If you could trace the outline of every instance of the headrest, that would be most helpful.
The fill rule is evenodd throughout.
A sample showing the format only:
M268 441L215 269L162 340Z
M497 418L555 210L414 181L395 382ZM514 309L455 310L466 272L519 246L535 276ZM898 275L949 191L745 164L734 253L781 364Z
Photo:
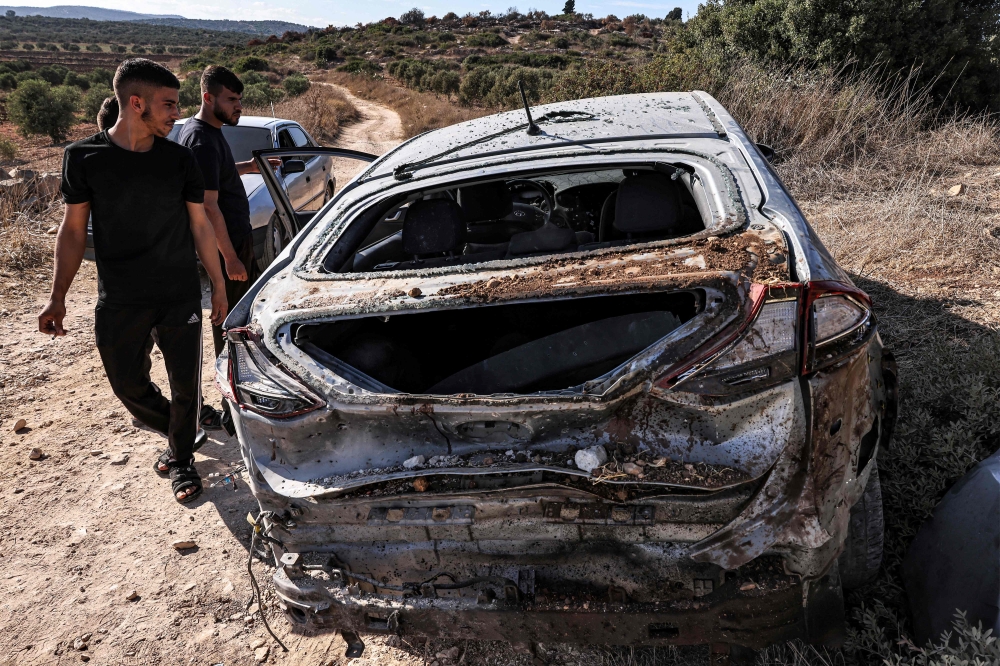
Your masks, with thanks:
M510 214L513 210L513 197L503 182L492 182L483 184L460 187L457 191L457 200L462 212L463 217L466 222L475 222L487 220L499 220Z
M466 227L457 204L449 199L416 200L407 210L402 229L402 248L405 255L417 256L440 253L455 250L463 242Z
M680 201L677 186L667 175L654 172L644 172L624 179L619 186L615 209L614 228L623 233L664 232L677 229L680 223Z

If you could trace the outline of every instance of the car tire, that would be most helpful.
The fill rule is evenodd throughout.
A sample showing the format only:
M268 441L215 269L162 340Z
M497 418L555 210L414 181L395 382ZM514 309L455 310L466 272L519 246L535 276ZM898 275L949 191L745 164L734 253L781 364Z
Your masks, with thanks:
M260 267L261 271L267 268L287 245L289 240L287 232L277 214L273 214L270 219L266 228L262 255L260 261Z
M880 568L883 554L884 520L881 487L877 468L873 468L863 494L856 504L851 508L848 532L843 551L839 558L839 568L843 589L848 590L855 589L871 582L877 575Z
M323 204L324 205L332 199L334 195L335 185L332 179L328 181L324 191Z

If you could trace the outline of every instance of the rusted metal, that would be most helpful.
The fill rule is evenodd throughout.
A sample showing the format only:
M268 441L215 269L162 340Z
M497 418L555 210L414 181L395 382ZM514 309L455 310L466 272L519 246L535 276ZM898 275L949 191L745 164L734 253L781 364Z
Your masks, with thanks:
M886 387L882 345L872 325L849 350L823 366L808 366L810 281L847 281L741 129L710 95L685 93L587 100L539 108L539 137L516 132L523 114L503 114L414 139L373 164L302 233L279 266L242 301L227 324L246 326L280 372L309 388L323 406L282 421L250 409L233 409L252 490L270 519L267 530L279 567L273 580L291 621L298 629L507 640L526 645L541 641L646 645L712 643L756 648L793 637L834 644L842 634L843 615L837 559L847 533L850 508L865 489L879 446L861 447L891 421L894 396ZM701 187L703 231L667 240L430 268L355 273L329 269L326 260L363 216L478 180L518 179L560 170L648 168L665 164ZM312 325L539 303L555 304L640 294L694 294L691 318L613 370L565 390L512 393L407 393L377 381L363 381L296 337ZM721 360L753 329L762 310L791 302L790 344L733 381ZM610 462L590 472L575 467L575 453L592 446L604 446Z

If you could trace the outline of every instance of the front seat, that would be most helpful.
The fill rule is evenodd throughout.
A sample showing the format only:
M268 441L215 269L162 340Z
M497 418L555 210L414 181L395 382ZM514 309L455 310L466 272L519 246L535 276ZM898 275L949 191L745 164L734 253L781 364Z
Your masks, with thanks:
M681 203L676 183L667 176L657 172L642 172L622 180L616 193L611 194L603 207L600 231L600 241L607 241L617 237L649 236L666 237L685 234L681 213ZM614 216L610 215L613 204Z
M410 206L407 212L402 229L402 250L404 254L413 258L412 262L408 261L398 267L419 267L427 265L440 265L449 261L464 242L466 227L459 206L451 199L432 199L416 201Z

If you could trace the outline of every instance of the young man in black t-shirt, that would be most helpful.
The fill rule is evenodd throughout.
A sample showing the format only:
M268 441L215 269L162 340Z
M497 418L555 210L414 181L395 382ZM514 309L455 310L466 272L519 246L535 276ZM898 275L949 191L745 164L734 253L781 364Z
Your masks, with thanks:
M233 72L221 66L208 66L201 76L202 105L198 113L184 124L178 136L178 143L191 149L201 169L205 182L205 209L214 229L220 256L224 264L227 301L233 306L242 298L259 275L253 248L249 204L240 175L258 172L255 161L236 162L221 129L224 125L237 126L241 115L243 84ZM222 417L207 405L201 412L201 425L206 428L222 427L229 414ZM222 326L212 326L216 357L225 349Z
M179 82L169 70L147 59L124 60L115 74L114 87L121 111L114 127L68 146L64 155L62 191L66 206L56 245L54 278L50 300L39 316L39 331L58 336L64 335L65 297L82 260L85 248L88 218L92 219L99 294L95 315L96 344L114 392L137 419L168 437L169 447L154 467L160 473L169 473L176 500L188 503L200 494L203 485L195 469L193 459L201 398L201 292L195 252L213 282L211 321L221 324L228 308L213 232L203 208L204 188L199 168L190 150L165 139L178 117ZM150 379L150 352L154 339L162 351L172 395L169 402Z

